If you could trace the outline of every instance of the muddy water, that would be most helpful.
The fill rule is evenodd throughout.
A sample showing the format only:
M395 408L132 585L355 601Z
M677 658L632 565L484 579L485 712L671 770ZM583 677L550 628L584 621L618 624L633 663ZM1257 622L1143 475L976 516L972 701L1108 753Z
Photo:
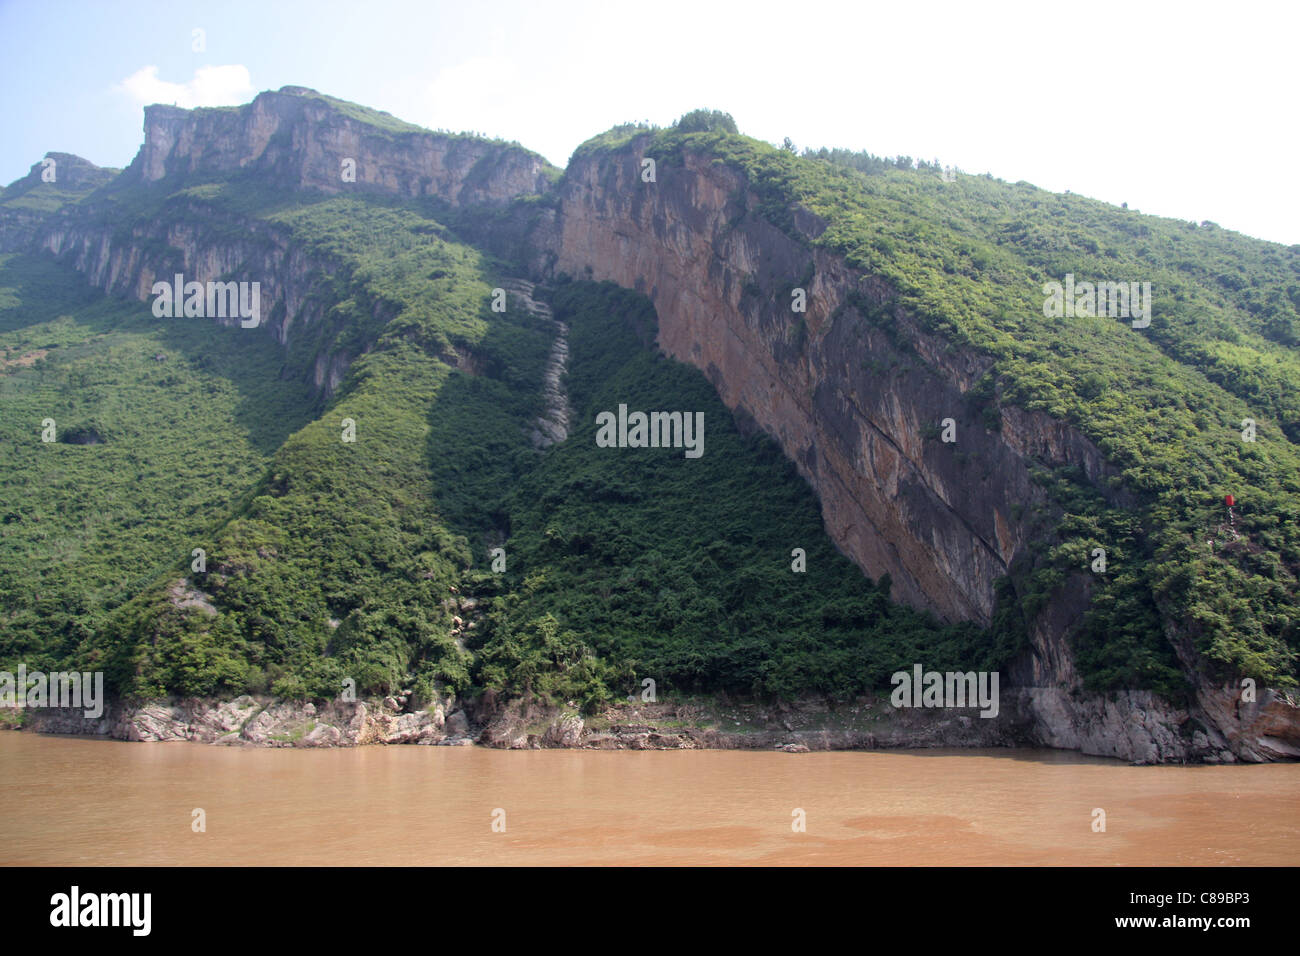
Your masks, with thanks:
M396 864L401 865L552 864L1241 864L1300 864L1300 764L1222 767L1141 767L1056 752L1018 751L845 752L841 753L494 751L475 748L381 747L329 750L229 749L193 744L138 744L3 732L0 736L0 864L126 865ZM1092 832L1094 808L1105 810L1106 832ZM191 829L195 808L205 811L206 833ZM804 811L807 832L793 832L794 810ZM492 830L496 810L504 811L504 833Z

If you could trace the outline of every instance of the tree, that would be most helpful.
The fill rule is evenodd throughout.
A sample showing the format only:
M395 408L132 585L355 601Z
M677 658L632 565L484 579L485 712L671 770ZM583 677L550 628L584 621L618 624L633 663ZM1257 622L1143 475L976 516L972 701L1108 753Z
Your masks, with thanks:
M738 133L737 125L729 113L713 110L697 109L687 113L680 118L675 125L679 132L715 132L719 131L734 134Z

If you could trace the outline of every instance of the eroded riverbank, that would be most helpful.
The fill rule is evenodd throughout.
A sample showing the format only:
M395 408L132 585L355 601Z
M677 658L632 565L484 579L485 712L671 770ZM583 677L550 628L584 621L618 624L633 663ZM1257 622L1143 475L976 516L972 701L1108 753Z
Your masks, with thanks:
M894 708L887 697L868 695L844 703L815 700L770 703L714 697L685 697L658 701L620 700L596 714L581 715L574 702L560 707L515 699L506 702L489 693L469 701L450 696L427 704L405 693L379 700L306 702L244 696L228 701L199 698L135 703L112 701L93 719L77 708L0 709L0 726L52 734L106 737L126 741L185 741L233 747L312 748L392 744L463 746L478 744L498 749L765 750L792 751L957 748L1050 748L1116 758L1136 764L1291 761L1300 751L1293 734L1297 702L1285 695L1266 690L1258 703L1237 706L1238 736L1226 742L1193 716L1146 692L1132 691L1080 699L1053 688L1017 688L1003 694L994 716L986 719L978 708Z

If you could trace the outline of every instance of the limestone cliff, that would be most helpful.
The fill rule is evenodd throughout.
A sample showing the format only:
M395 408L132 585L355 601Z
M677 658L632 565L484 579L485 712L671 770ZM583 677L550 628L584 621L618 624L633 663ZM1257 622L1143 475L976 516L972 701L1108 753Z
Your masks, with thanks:
M236 108L186 110L164 105L148 106L145 111L145 143L125 175L151 183L170 176L220 176L245 170L290 189L314 189L333 193L358 186L406 197L433 196L453 205L500 203L545 190L549 182L543 158L522 148L469 137L435 133L402 123L385 114L341 103L301 87L285 87L279 91L262 93L249 105Z
M244 174L254 176L260 185L330 193L359 189L406 197L429 197L449 206L490 206L541 192L550 183L546 161L520 147L469 137L433 133L296 86L262 94L244 107L187 110L154 105L145 109L145 140L137 157L110 188L143 188L145 195L167 195L168 185ZM71 264L94 285L112 294L147 301L154 282L181 272L188 281L243 280L260 283L261 335L269 331L281 345L287 345L297 330L318 326L332 304L321 293L320 278L336 274L341 264L323 255L306 253L287 231L258 218L238 216L198 201L169 201L151 219L120 220L109 195L45 212L8 207L15 196L40 188L41 163L9 189L0 208L0 252L46 251ZM325 346L311 358L310 380L325 396L331 395L356 357L355 350ZM112 180L114 173L62 154L53 154L67 171L68 188L85 193ZM393 304L377 300L369 304L377 320L393 316ZM343 178L345 160L356 175L352 183Z
M891 574L894 596L949 620L991 621L995 585L1041 530L1028 515L1049 503L1029 478L1029 458L1080 466L1093 477L1108 470L1093 444L1043 415L1008 408L1002 433L987 431L965 395L992 363L978 354L955 351L896 309L892 335L862 314L859 301L887 307L894 295L884 282L847 268L839 258L790 237L748 209L757 204L738 171L689 154L683 167L660 167L657 183L641 183L638 149L576 162L567 174L558 209L538 233L550 271L606 279L644 292L654 303L660 319L659 344L666 353L703 370L738 417L755 422L778 441L819 495L829 531L842 550L874 577ZM945 445L933 432L944 418L953 418L960 441ZM791 312L790 289L806 287L807 313ZM808 238L823 228L810 214L795 219Z
M133 223L125 230L87 211L64 212L43 223L36 231L35 246L51 253L84 274L90 283L114 295L148 302L153 283L181 272L187 281L246 280L260 283L260 327L240 334L271 334L280 345L287 345L295 329L319 325L331 306L318 287L320 276L334 274L339 265L325 257L307 254L285 231L262 221L218 213L199 204L183 204L171 207L167 215L151 221ZM356 355L347 350L327 348L313 358L311 381L325 396L334 392ZM391 305L377 301L372 304L377 316L394 314ZM236 327L238 317L211 320Z
M809 243L826 225L802 208L792 210L795 234L786 234L756 212L761 202L739 170L687 150L680 165L659 163L655 182L641 180L645 136L621 149L581 154L570 165L555 201L534 229L534 273L609 280L645 293L657 307L661 350L702 370L740 422L752 422L776 440L816 491L828 532L841 550L873 577L891 575L894 597L948 619L989 624L995 607L995 582L1033 563L1032 544L1048 537L1060 513L1031 478L1032 465L1075 466L1118 504L1128 497L1105 480L1116 474L1094 443L1070 426L1049 416L997 403L997 429L985 426L984 403L971 401L971 393L991 360L931 335L901 307L888 283ZM1035 729L1031 740L1140 762L1285 758L1300 755L1300 709L1286 696L1267 691L1258 704L1237 704L1234 689L1199 686L1189 709L1177 708L1145 692L1101 696L1082 692L1068 638L1088 604L1088 581L1080 574L1060 588L1029 625L1031 647L1012 668L1013 695ZM938 441L938 426L946 418L956 426L956 443ZM793 288L806 290L806 314L791 311Z

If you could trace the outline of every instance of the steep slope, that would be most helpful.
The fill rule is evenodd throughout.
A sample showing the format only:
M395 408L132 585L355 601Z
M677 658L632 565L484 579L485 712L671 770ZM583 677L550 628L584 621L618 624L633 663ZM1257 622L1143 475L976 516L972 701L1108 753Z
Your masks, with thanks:
M1300 755L1295 687L1300 561L1296 323L1300 252L982 178L941 176L851 155L795 157L734 133L618 129L581 147L563 176L520 146L429 132L302 88L287 88L235 109L149 108L142 152L120 176L92 170L66 195L29 176L0 195L0 249L51 254L115 296L144 302L158 278L258 282L262 321L255 331L218 318L209 347L232 356L253 348L288 396L306 394L267 448L202 501L180 538L148 529L121 552L157 541L141 575L88 602L65 576L55 623L9 642L0 652L107 667L121 694L332 696L347 677L361 694L394 694L413 722L458 705L489 715L501 695L599 708L650 675L665 690L848 698L882 689L892 671L925 667L1002 671L1004 702L996 730L959 739L1046 744L1142 761L1268 759ZM594 414L625 404L705 413L706 454L598 447ZM1112 318L1046 318L1041 289L1066 274L1154 285L1154 321L1140 330ZM96 325L97 300L70 305L74 327L118 332L143 306ZM59 539L22 538L36 568L54 566ZM123 429L122 407L101 403L85 434ZM90 369L108 357L107 345L78 333ZM180 540L198 536L210 563L195 571ZM86 498L108 502L121 490L90 479ZM13 367L16 396L38 370ZM793 548L804 549L808 573L792 568ZM1241 441L1245 418L1257 423L1257 441ZM237 379L224 360L205 370Z
M49 202L31 222L0 221L8 245L51 252L105 290L130 299L148 300L154 282L182 272L187 281L233 280L259 283L262 324L246 330L234 319L157 319L142 305L143 323L160 331L199 321L222 360L252 348L260 358L248 368L273 383L310 385L307 419L330 412L301 430L269 403L254 414L277 416L279 448L258 482L246 473L209 490L224 499L225 510L159 533L168 516L157 500L142 501L142 538L152 544L140 574L89 605L83 595L66 594L64 624L36 634L20 619L6 658L35 648L105 669L119 692L132 695L261 693L334 695L345 670L363 693L386 693L410 681L429 702L434 682L454 689L467 683L463 654L455 645L446 597L470 559L463 541L450 535L433 510L425 446L430 403L454 368L480 368L513 385L491 411L522 424L537 411L536 387L551 339L546 323L524 314L497 317L489 312L488 264L428 215L434 200L399 196L432 192L432 179L396 188L364 177L382 159L388 174L401 175L403 148L410 164L444 163L436 205L497 200L537 186L541 159L514 146L406 129L380 114L299 91L265 95L240 110L149 113L143 152L122 176L71 205ZM360 164L355 190L340 196L293 162L311 154L316 135L345 142ZM109 511L122 489L93 479L83 487L83 500ZM133 433L120 404L100 414L98 428L130 439ZM156 428L157 439L185 448L185 415L173 414L173 426ZM91 339L85 361L106 360L105 343ZM46 572L37 587L50 601L53 578ZM233 449L243 437L216 431ZM206 563L188 557L195 547L205 551Z
M655 353L656 312L645 298L607 285L571 281L554 291L556 317L571 329L567 391L576 411L574 432L503 493L500 508L507 535L505 584L483 582L486 616L475 643L487 684L506 682L509 675L529 674L536 691L597 706L649 678L666 691L724 691L773 699L822 693L846 701L868 688L886 686L898 660L926 660L938 668L997 669L1016 648L1014 634L1000 641L970 624L950 626L888 600L890 582L868 582L834 547L820 526L815 498L766 436L742 434L703 374ZM659 409L697 416L703 453L691 458L682 447L610 448L597 443L597 416L623 405L632 410ZM503 492L484 483L482 497Z
M1297 455L1289 439L1297 410L1288 376L1298 363L1287 338L1296 290L1296 252L1242 239L1246 261L1271 281L1257 298L1277 304L1266 320L1235 317L1232 302L1139 256L1094 272L1092 260L1059 255L1052 262L1104 279L1132 266L1157 277L1159 320L1151 339L1108 318L1047 321L1038 292L1047 278L1037 246L982 245L976 227L960 235L941 178L904 174L881 183L732 135L633 132L599 138L576 153L547 220L534 231L537 274L588 275L647 292L660 314L660 346L706 372L728 406L775 437L818 493L829 533L869 575L890 574L902 598L953 620L994 621L998 581L1006 577L1033 636L1033 650L1015 670L1052 741L1108 747L1085 730L1110 705L1072 692L1148 686L1191 705L1191 717L1207 730L1176 752L1231 750L1246 757L1294 752L1300 723L1284 705L1281 732L1250 732L1257 710L1240 701L1238 678L1294 686L1297 633ZM1202 551L1222 491L1252 502L1236 514L1251 543ZM1233 372L1253 359L1221 348L1207 380L1186 357L1213 352L1213 339L1256 348L1254 387ZM1088 562L1097 546L1109 551L1110 573L1091 573ZM1236 435L1246 417L1258 420L1259 440L1245 445ZM1040 220L1027 209L1002 225L1006 234ZM1175 707L1157 722L1186 727L1189 714ZM806 296L807 313L791 311L794 295ZM945 424L953 425L956 442L938 440Z
M230 502L261 476L277 446L313 416L314 399L307 386L279 378L280 359L260 341L227 333L208 322L159 324L144 304L108 299L96 293L79 274L44 257L4 255L0 257L0 437L4 463L0 481L0 661L49 670L75 652L79 644L102 631L112 611L175 565L228 513ZM48 423L50 442L41 441Z
M78 203L112 181L119 171L99 167L75 155L50 151L42 161L32 165L28 175L12 183L0 193L0 253L28 251L34 242L39 226L45 222L50 214L66 206Z
M113 181L119 170L98 167L77 155L50 151L41 161L33 165L27 175L11 184L0 194L0 216L24 209L36 211L51 212L69 203L78 202L97 189Z

